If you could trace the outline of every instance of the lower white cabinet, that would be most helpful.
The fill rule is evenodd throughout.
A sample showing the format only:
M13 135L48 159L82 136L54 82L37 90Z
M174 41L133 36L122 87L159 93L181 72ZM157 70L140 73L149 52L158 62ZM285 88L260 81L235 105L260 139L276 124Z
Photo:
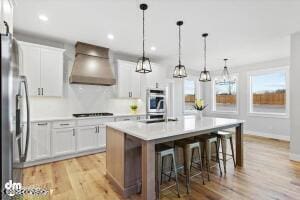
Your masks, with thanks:
M75 144L76 138L76 132L74 128L62 128L58 129L52 129L52 156L66 155L67 154L75 153L76 149L76 142Z
M98 145L97 146L98 136L98 126L86 126L84 127L78 127L77 130L77 151L84 151L94 149L96 149Z
M106 126L99 126L98 133L98 142L97 147L100 148L105 148L106 146Z
M51 130L50 123L46 122L41 122L37 123L32 123L31 128L31 160L35 160L47 158L51 156Z

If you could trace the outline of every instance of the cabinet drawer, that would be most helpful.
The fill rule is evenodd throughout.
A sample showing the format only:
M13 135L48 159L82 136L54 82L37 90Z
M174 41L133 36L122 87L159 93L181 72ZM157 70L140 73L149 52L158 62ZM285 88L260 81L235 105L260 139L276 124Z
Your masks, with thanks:
M100 125L106 122L112 122L114 121L114 117L107 117L109 118L104 118L90 119L86 119L78 120L78 126L85 126L96 125Z
M75 121L55 121L57 122L53 122L53 128L65 128L74 127L75 125Z
M132 121L137 120L137 116L126 116L122 117L116 117L116 121Z

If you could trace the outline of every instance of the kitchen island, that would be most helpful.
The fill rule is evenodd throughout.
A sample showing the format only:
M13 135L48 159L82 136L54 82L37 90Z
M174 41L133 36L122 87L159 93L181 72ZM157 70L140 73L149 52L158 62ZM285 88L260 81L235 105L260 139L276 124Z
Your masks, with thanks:
M141 192L141 199L154 200L155 198L155 145L158 144L191 137L230 128L235 128L236 132L236 162L238 166L243 166L243 125L244 121L235 119L203 117L199 120L195 115L180 117L178 121L154 123L147 123L140 121L131 121L113 122L107 123L106 158L106 173L107 177L116 188L122 195L127 196Z

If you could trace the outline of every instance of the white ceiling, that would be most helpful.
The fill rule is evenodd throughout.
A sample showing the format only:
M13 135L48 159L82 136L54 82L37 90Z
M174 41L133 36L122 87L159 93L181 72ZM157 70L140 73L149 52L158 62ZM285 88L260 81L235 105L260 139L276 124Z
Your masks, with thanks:
M162 58L164 63L175 66L177 62L178 35L176 21L180 19L184 20L184 25L182 29L182 41L183 63L187 68L200 69L203 61L203 41L201 36L202 32L208 32L209 36L207 41L208 67L216 69L223 67L223 57L230 57L229 65L240 65L281 58L289 56L289 34L300 30L300 1L296 0L180 0L147 0L149 8L146 12L146 50L149 56ZM23 0L18 2L14 15L14 28L18 30L64 40L71 42L81 41L108 47L116 51L137 55L141 54L142 29L141 12L138 5L143 1L133 0ZM38 20L38 14L46 14L49 19L46 23ZM112 33L116 38L112 41L107 39L107 33ZM152 45L158 49L154 52L149 51Z

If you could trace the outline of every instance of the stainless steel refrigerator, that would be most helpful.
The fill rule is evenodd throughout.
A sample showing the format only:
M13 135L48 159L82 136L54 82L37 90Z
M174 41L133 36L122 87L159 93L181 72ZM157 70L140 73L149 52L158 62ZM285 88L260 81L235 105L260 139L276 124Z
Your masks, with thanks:
M6 29L6 33L1 34L0 52L1 58L1 144L1 175L0 173L1 181L1 190L3 191L5 183L11 180L16 183L22 183L22 173L23 163L26 161L28 149L28 145L30 136L30 116L27 81L25 76L20 76L19 73L20 72L18 58L19 60L17 42L9 32L9 28L6 22L4 22Z

